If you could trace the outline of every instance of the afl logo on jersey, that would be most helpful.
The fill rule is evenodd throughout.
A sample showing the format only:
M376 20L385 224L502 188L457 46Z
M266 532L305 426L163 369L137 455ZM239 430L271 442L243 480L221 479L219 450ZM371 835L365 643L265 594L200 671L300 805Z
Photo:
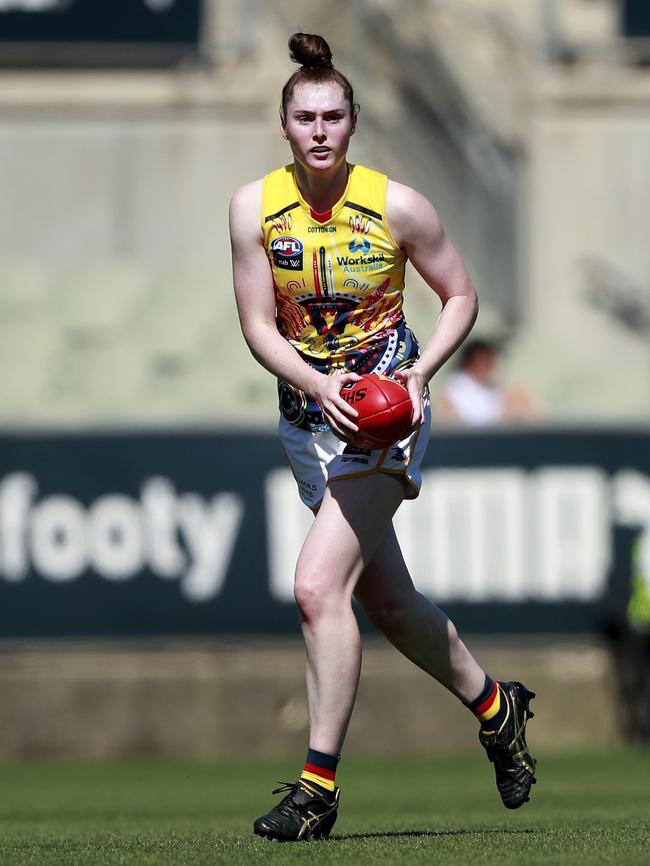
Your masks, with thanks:
M271 250L275 267L291 270L303 270L303 243L297 239L290 236L282 236L273 240L271 244Z

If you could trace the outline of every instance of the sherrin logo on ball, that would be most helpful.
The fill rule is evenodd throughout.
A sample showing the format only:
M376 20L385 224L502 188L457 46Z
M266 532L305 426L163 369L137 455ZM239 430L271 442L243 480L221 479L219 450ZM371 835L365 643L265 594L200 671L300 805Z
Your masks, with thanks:
M385 448L404 438L412 427L412 404L407 390L402 384L391 378L380 374L366 374L358 381L344 386L340 392L342 398L356 409L358 417L354 419L359 429L350 440L357 447L374 449Z
M302 270L303 266L303 245L301 241L291 236L280 236L272 241L271 246L271 250L275 266L281 268L291 270Z

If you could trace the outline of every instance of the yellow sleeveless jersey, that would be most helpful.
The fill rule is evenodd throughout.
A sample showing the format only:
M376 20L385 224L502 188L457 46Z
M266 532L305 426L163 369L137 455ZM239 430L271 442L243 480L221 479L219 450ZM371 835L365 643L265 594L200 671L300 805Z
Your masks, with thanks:
M339 201L326 213L315 212L303 198L296 183L293 163L272 172L264 178L262 196L262 225L265 245L275 284L276 316L279 330L305 361L324 373L343 371L389 373L401 366L410 365L418 356L417 342L404 320L402 310L406 257L393 238L385 219L387 176L360 165L350 165L347 186ZM279 380L280 410L291 423L312 430L327 429L318 406L302 392Z

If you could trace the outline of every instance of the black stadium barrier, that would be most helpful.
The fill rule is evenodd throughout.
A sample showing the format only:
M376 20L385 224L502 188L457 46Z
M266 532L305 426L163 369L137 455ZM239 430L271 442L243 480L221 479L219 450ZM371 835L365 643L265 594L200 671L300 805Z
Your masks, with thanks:
M203 0L42 0L36 3L31 0L13 0L0 4L0 67L162 67L195 61L199 58L204 5Z
M14 434L0 435L0 636L164 635L263 634L295 633L299 627L290 589L297 548L312 518L299 500L278 439L250 432L150 432ZM420 590L437 599L465 631L491 633L582 633L600 630L623 608L631 571L650 573L650 435L648 431L532 430L488 432L438 432L430 438L420 499L401 507L395 523L412 572Z

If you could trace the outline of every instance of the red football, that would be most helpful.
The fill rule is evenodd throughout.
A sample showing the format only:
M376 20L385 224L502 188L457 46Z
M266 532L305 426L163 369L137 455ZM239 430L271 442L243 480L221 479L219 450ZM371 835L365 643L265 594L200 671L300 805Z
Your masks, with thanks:
M340 394L359 414L355 421L359 428L352 440L353 445L364 448L377 449L387 447L405 437L411 427L412 407L407 389L395 380L383 375L371 373L362 376L361 380L343 387Z

